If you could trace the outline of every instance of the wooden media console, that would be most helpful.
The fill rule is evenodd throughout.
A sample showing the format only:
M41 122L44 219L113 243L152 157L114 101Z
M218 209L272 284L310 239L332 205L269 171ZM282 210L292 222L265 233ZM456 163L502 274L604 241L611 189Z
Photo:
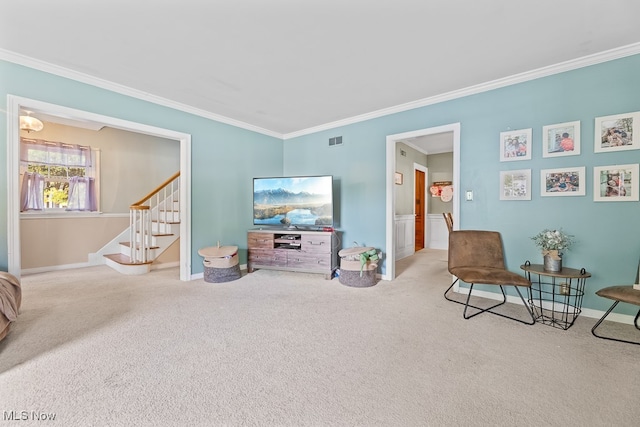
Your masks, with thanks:
M337 267L337 239L336 232L324 231L288 230L284 231L269 229L256 229L248 231L247 235L248 249L248 272L252 273L255 269L267 269L282 270L324 274L326 279L331 279Z

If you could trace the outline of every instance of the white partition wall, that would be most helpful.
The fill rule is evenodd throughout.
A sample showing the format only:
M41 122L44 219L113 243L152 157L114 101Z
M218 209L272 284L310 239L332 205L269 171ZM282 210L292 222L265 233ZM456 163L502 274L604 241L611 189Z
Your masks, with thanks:
M396 215L395 220L396 249L395 258L397 260L413 255L415 251L415 215L411 214L412 215Z

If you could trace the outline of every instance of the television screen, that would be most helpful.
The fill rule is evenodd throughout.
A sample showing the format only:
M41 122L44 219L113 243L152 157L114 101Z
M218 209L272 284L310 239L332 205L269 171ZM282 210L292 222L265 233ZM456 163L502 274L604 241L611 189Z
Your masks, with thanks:
M253 225L281 226L286 227L310 227L315 226L324 227L333 225L333 179L331 175L325 176L306 176L262 178L254 178L253 185Z

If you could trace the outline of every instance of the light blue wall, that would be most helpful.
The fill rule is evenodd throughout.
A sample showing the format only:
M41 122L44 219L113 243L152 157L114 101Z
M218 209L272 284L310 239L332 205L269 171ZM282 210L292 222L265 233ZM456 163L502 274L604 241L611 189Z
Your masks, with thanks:
M6 95L10 94L175 131L192 134L192 274L203 272L202 259L196 252L200 248L211 245L219 240L224 244L237 245L244 249L240 254L242 262L246 262L246 230L252 226L252 177L280 175L283 169L281 140L172 109L8 62L0 61L0 97L6 105ZM0 120L0 164L4 173L0 173L0 269L6 269L8 262L7 233L7 179L5 171L7 148L7 115L4 107Z
M595 290L613 284L632 283L636 276L640 249L640 202L593 202L593 166L635 163L640 162L640 150L594 154L594 121L595 117L640 111L640 55L625 58L491 91L288 140L284 144L284 173L301 174L332 173L338 180L340 220L336 227L343 231L345 247L354 241L385 249L385 147L387 135L461 122L461 190L474 190L474 202L460 201L460 228L496 230L502 232L509 270L520 272L522 262L542 263L541 255L529 238L544 228L562 228L577 238L577 244L565 255L564 266L587 269L594 276L588 280L584 307L604 309L609 302L594 295ZM576 120L581 120L582 155L542 159L542 126ZM540 169L586 166L586 197L540 197ZM531 161L499 162L499 132L522 128L533 128L533 152ZM532 169L532 201L499 201L499 170ZM328 137L342 135L344 143L343 147L328 147Z
M640 202L614 203L593 202L593 166L640 162L640 150L599 154L593 152L594 117L640 110L640 55L626 58L475 95L284 141L227 125L0 60L0 97L11 94L192 134L192 226L193 273L202 272L202 264L196 250L219 240L225 244L236 244L242 248L241 262L246 262L246 230L251 227L251 179L255 176L307 174L331 174L335 176L337 227L343 231L343 246L350 246L354 242L385 249L385 207L386 135L461 122L461 189L472 189L476 199L472 202L461 201L460 227L464 229L488 229L500 231L503 235L509 270L519 271L519 265L526 260L541 262L540 254L529 238L543 228L562 228L576 236L578 243L566 256L565 265L577 268L584 267L594 275L588 282L584 306L603 310L608 303L594 295L595 290L610 284L629 283L635 278L640 248ZM565 166L587 166L587 196L540 198L539 170ZM541 126L581 119L582 152L580 156L545 159L541 157ZM528 161L499 163L498 136L503 130L533 127L533 159ZM532 201L498 201L499 170L532 168ZM7 184L5 175L0 173L0 269L7 266ZM6 116L5 112L0 122L0 165L6 165ZM344 146L329 148L328 137L343 135Z

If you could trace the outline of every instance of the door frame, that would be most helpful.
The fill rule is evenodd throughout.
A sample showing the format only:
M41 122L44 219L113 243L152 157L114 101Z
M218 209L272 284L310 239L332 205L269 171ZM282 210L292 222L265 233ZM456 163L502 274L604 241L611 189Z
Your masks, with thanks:
M8 271L17 277L21 277L20 212L19 166L20 140L19 117L21 109L44 112L66 118L100 123L117 129L180 141L180 208L182 213L180 227L180 280L187 281L191 279L191 216L188 211L191 204L191 135L184 133L88 112L41 101L13 95L7 95L7 178L8 184L7 225Z
M416 170L423 172L425 175L425 183L423 199L424 203L423 228L423 248L427 248L427 226L428 204L429 201L428 194L429 193L427 184L428 180L428 168L425 166L414 162L414 177ZM416 184L414 178L413 192L415 198L416 192ZM415 201L414 204L414 218L416 214L415 209ZM414 220L415 223L415 217ZM415 249L415 243L414 246Z
M385 280L393 280L395 277L395 244L396 240L395 231L395 193L394 174L396 167L396 143L400 142L404 139L447 132L453 132L453 180L452 184L455 192L455 197L453 199L453 212L454 220L459 225L460 191L460 139L461 125L460 122L402 133L390 135L386 137L386 242L385 271L382 277Z

